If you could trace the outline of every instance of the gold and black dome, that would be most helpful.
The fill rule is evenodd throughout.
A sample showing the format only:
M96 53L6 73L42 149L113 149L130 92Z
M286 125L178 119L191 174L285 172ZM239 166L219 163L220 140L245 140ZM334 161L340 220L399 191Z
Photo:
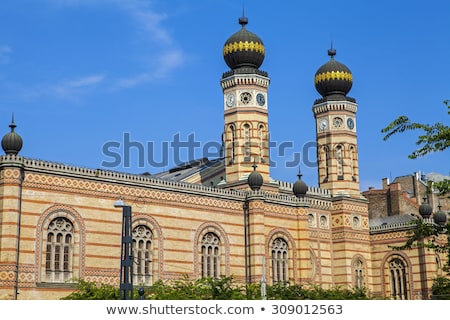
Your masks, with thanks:
M346 96L350 90L352 86L352 74L347 66L335 60L334 57L336 54L336 50L332 48L328 50L328 55L330 56L330 60L318 69L315 75L314 82L316 89L323 97L338 96Z
M239 19L239 23L242 27L239 31L232 35L225 43L223 49L223 56L226 63L232 70L244 67L248 67L257 69L262 65L265 55L265 48L261 39L255 34L247 30L246 26L249 20L243 16Z

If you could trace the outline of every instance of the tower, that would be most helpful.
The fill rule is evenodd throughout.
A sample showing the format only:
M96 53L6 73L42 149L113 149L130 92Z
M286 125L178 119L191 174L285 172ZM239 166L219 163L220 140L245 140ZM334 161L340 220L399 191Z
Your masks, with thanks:
M262 176L264 181L269 181L269 157L268 104L267 93L270 80L266 72L259 70L265 56L265 49L262 40L255 34L247 30L248 19L244 15L238 20L242 28L227 39L224 45L223 52L223 57L230 70L224 73L220 82L224 97L224 130L223 139L225 154L226 182L232 184L247 180L248 175L253 171L253 165L257 164L259 172Z
M358 198L360 194L359 181L356 124L356 117L357 105L355 99L347 96L352 86L352 75L349 69L343 64L335 60L336 51L332 48L327 52L331 59L317 70L314 81L316 89L323 97L316 100L312 108L316 123L316 133L318 168L318 183L321 188L329 189L333 196L340 195L345 195Z

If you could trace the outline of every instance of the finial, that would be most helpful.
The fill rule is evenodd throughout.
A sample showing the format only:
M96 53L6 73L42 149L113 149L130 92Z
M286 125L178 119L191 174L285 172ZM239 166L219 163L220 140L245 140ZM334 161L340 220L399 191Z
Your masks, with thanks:
M11 128L11 132L14 132L14 129L16 126L14 122L14 113L12 113L12 117L11 124L8 126Z
M333 44L331 40L331 45L329 51L328 49L328 54L331 58L332 60L336 54L336 50L333 48Z
M255 172L257 167L256 163L256 159L254 159L254 164L252 166L254 169Z
M300 165L299 168L297 176L299 179L300 180L301 180L302 174L300 169Z
M248 18L245 17L244 8L243 6L242 13L242 17L239 18L239 23L244 29L245 25L249 24L248 23Z
M303 198L307 193L308 192L308 188L307 184L303 181L301 180L302 174L300 170L300 165L299 167L299 171L297 175L298 176L298 180L293 184L292 190L294 195L299 198Z

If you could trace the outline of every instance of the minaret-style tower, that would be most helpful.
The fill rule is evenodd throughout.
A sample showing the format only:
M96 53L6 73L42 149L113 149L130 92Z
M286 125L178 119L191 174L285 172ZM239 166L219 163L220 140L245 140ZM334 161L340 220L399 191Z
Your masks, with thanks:
M317 91L322 95L321 99L316 100L312 108L316 122L316 132L319 187L330 190L333 196L341 195L360 197L357 144L356 123L356 117L357 105L355 99L347 96L352 86L352 75L349 69L343 64L335 60L336 51L332 48L327 52L331 59L319 68L315 75L314 83Z
M269 163L269 156L268 105L267 92L270 80L267 73L258 69L264 60L265 50L262 40L256 35L245 28L249 20L243 16L239 20L239 24L243 27L224 43L223 56L225 61L231 70L223 74L221 81L224 97L224 130L223 139L225 154L226 184L234 184L240 182L247 182L247 177L253 170L253 165L257 163L258 171L262 176L265 183L270 180Z

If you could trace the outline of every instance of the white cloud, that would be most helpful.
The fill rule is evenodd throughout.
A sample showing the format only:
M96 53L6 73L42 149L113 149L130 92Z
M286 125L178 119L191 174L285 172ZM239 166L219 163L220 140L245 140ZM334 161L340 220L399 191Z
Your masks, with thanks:
M166 44L173 43L173 40L168 31L162 26L162 22L167 19L167 15L163 13L156 12L150 8L147 2L137 0L132 1L116 1L119 7L130 14L144 30L151 40L160 42L161 41Z
M159 54L156 60L155 68L153 70L141 73L129 78L119 80L117 84L119 88L129 88L133 87L149 82L163 79L168 77L172 71L180 66L186 60L185 56L181 51L177 50L170 50Z
M88 92L92 89L96 87L106 79L103 75L91 75L83 77L79 78L70 80L65 80L59 83L47 84L43 84L35 86L30 88L24 89L24 97L28 98L45 97L54 97L62 99L75 99Z
M70 81L65 85L69 88L75 88L86 87L90 86L95 85L103 81L105 77L102 75L93 75L89 76Z
M72 80L65 81L61 83L54 85L48 86L48 93L57 96L61 98L72 98L80 95L86 92L91 88L97 85L103 81L105 77L102 75L91 75L88 76Z
M172 50L167 52L161 53L157 60L158 62L158 66L156 70L155 71L156 76L159 78L166 77L168 73L180 66L186 60L185 57L184 53L178 50Z
M186 59L185 53L177 47L176 41L171 35L167 28L162 23L168 19L168 14L159 12L151 7L151 3L147 0L98 0L94 1L90 0L46 0L61 6L115 6L133 19L140 30L144 35L145 39L153 42L153 47L151 51L151 60L156 62L153 66L144 66L142 72L130 77L121 79L116 82L119 88L131 88L156 79L160 79L168 77L177 68L181 66ZM65 83L53 89L63 95L72 91L79 83ZM92 78L79 79L88 82L101 80L100 79ZM143 55L147 52L144 48Z
M46 0L49 2L61 7L82 6L114 6L127 13L146 31L146 35L152 40L158 41L162 41L166 43L172 43L173 40L167 30L160 24L167 18L166 14L158 12L150 7L150 2L147 0Z

